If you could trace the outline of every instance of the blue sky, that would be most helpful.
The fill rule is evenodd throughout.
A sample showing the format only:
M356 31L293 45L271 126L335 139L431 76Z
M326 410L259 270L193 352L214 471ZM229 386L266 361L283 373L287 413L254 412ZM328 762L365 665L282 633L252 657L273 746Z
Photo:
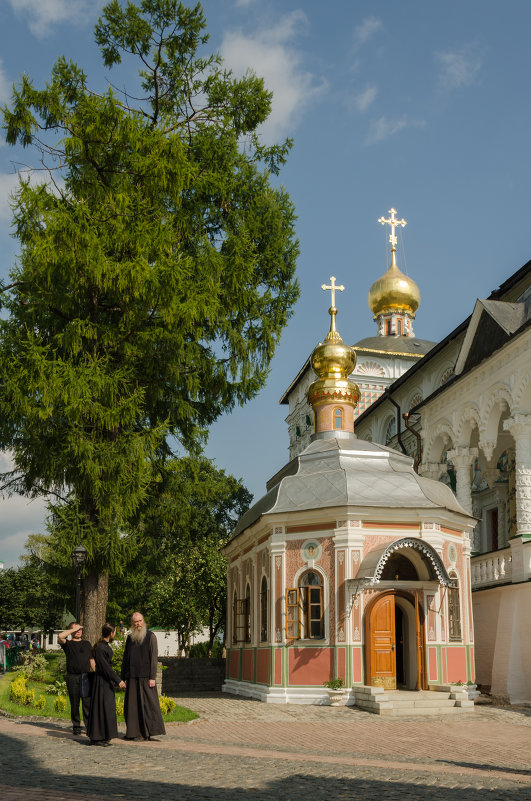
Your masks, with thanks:
M527 0L448 0L443 4L429 0L328 0L206 0L204 4L212 50L219 50L235 73L254 68L274 93L273 112L262 133L265 142L293 136L295 145L280 178L296 205L301 252L298 269L302 295L278 349L267 386L256 399L220 420L212 429L207 453L219 466L242 478L256 497L263 493L266 481L287 459L286 407L278 405L279 398L327 328L329 299L319 288L333 274L347 289L338 298L338 329L349 344L377 332L366 302L370 285L389 266L385 231L376 221L393 206L409 222L399 241L399 266L419 283L422 299L415 326L416 336L437 341L471 313L476 297L485 297L531 257L529 241L531 96L529 56L531 5ZM95 88L118 79L102 68L92 29L103 3L98 0L0 0L0 26L3 33L0 55L0 99L8 102L12 85L25 72L41 85L59 54L75 59L85 70ZM16 562L28 534L43 529L43 504L15 497L0 503L0 556L8 566ZM7 274L17 250L10 236L8 196L17 178L13 170L29 156L5 145L0 145L0 237L3 275Z

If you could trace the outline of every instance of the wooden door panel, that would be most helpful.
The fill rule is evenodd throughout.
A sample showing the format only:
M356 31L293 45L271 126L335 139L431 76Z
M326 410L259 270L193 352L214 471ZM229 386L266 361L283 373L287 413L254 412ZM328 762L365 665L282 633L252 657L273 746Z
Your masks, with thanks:
M390 689L396 687L395 625L395 600L394 595L389 595L376 602L370 613L370 625L369 623L371 658L371 684L378 686L383 686Z

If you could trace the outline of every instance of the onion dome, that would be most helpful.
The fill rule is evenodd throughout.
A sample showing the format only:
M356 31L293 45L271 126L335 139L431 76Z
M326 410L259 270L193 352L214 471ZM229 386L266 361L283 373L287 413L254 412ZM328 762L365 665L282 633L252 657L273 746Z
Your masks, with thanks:
M348 379L356 364L356 355L353 348L345 344L336 328L335 318L338 310L335 306L335 290L344 290L343 286L339 287L335 285L335 277L331 276L331 287L322 286L322 289L332 289L332 304L328 311L331 317L330 330L323 343L319 343L312 353L311 360L312 367L317 376L317 380L310 385L307 394L309 402L315 409L316 405L335 403L345 403L353 407L357 404L360 396L360 391L357 385Z
M415 281L402 273L396 264L395 251L392 251L392 259L391 264L387 272L373 283L369 291L368 300L369 307L375 316L390 311L400 311L409 312L413 317L420 304L420 291Z
M369 291L368 300L369 306L375 317L385 312L405 312L414 317L420 303L420 292L416 283L400 271L396 262L396 249L397 239L395 231L397 227L403 227L407 224L405 219L397 220L396 211L393 207L389 210L390 218L381 217L378 221L383 225L389 225L391 229L389 240L391 247L391 263L387 272L373 283Z

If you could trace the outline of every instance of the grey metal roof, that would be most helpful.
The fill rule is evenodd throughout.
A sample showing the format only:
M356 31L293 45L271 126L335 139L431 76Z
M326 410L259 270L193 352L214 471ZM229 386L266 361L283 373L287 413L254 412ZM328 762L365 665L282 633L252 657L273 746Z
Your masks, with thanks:
M299 511L339 506L426 509L446 509L471 518L459 504L450 488L443 484L417 475L413 469L413 460L392 449L351 436L337 437L333 435L324 438L318 437L297 457L294 474L282 475L278 484L274 487L243 515L236 526L233 537L237 536L265 514L284 514Z
M362 351L366 350L370 352L377 351L382 352L399 353L405 355L411 355L422 356L429 352L436 344L436 342L430 341L404 336L379 336L368 337L356 342L352 347L357 351Z

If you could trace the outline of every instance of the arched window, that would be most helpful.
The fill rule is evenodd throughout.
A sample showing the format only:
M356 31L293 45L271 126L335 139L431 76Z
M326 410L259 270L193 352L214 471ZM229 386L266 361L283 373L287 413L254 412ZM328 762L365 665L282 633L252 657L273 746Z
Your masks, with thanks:
M334 430L339 430L343 428L343 410L338 407L334 409L333 416L333 424Z
M287 639L324 639L324 617L322 580L319 574L313 571L307 571L300 578L298 587L289 589L286 596L287 618Z
M237 632L238 628L238 602L236 590L234 591L233 602L232 639L233 643L236 643L238 640Z
M251 599L250 586L248 582L247 584L246 591L244 616L245 618L244 626L245 636L245 642L251 642Z
M260 642L267 642L268 638L268 601L267 580L265 576L263 576L261 584L260 607Z
M402 321L401 319L397 319L396 322L396 334L399 336L401 336L403 332L402 331Z
M449 639L452 641L458 641L462 640L461 627L460 600L460 595L456 573L449 575L455 582L456 586L452 588L448 587L448 609L449 631Z

